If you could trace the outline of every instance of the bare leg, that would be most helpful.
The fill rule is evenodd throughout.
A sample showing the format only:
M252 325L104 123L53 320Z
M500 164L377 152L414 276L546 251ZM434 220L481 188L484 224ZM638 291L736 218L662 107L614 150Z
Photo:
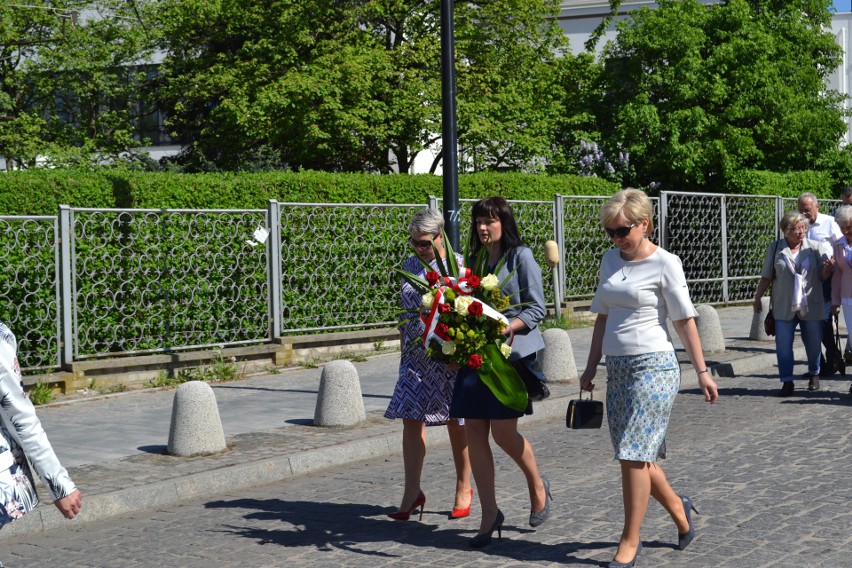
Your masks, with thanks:
M403 455L405 479L405 489L399 511L408 511L411 505L418 497L420 490L421 474L426 452L425 423L420 421L410 420L403 420Z
M484 534L491 528L497 517L498 510L495 489L495 471L492 452L489 443L490 421L481 419L465 419L465 427L468 439L471 468L477 489L482 512L479 534Z
M615 561L624 563L629 562L634 558L640 542L640 529L646 513L651 492L651 477L647 462L641 462L621 460L620 464L622 477L622 483L625 518L624 526Z
M657 464L651 463L649 466L649 472L651 480L651 494L666 510L670 515L677 526L678 532L682 534L688 532L689 526L683 504L683 502L670 485L663 471Z
M464 427L454 420L450 420L447 424L448 433L457 477L455 495L454 508L461 509L468 507L471 501L471 470L468 446L467 435Z
M538 512L544 509L546 502L546 495L543 483L541 479L531 444L517 431L517 419L491 420L491 430L495 441L502 450L518 465L525 476L529 490L532 512Z

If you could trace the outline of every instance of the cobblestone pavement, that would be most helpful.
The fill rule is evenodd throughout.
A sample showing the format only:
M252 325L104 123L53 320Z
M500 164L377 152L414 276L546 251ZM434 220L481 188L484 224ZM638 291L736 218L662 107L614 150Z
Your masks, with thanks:
M469 550L466 542L478 529L478 502L471 518L453 521L446 519L452 503L453 468L446 444L431 445L424 470L425 512L422 521L394 522L384 516L398 504L403 484L401 456L391 455L326 469L278 482L130 514L41 533L25 534L0 542L0 557L6 566L181 567L237 566L252 567L393 567L606 565L613 556L622 521L620 482L606 427L592 431L566 431L563 416L522 424L522 430L533 443L542 472L551 478L555 507L553 517L535 531L528 526L528 494L518 469L496 449L499 503L507 518L502 540L480 551ZM721 402L709 407L695 389L682 391L675 405L668 437L669 459L661 462L676 491L692 496L701 514L696 517L698 539L685 551L676 551L677 531L660 506L652 503L642 532L645 547L638 566L747 567L852 566L852 485L848 481L852 466L849 448L851 403L846 379L824 379L823 390L809 394L800 384L793 398L776 398L778 385L772 368L765 374L721 380Z

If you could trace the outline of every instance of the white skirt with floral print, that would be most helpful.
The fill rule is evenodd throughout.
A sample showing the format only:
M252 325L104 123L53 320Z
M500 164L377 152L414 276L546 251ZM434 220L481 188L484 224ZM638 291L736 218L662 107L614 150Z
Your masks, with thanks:
M674 351L665 351L629 356L606 356L607 382L607 414L611 438L617 460L649 462L655 462L666 457L665 437L672 407L680 385L680 366Z

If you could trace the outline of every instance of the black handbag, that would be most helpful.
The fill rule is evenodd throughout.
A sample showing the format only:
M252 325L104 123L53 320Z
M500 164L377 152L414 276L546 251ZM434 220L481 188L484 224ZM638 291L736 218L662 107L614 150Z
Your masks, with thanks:
M602 401L597 401L593 399L593 393L590 393L590 398L586 400L582 399L583 390L581 390L579 399L570 400L568 406L566 416L566 427L569 429L579 429L600 428L602 425L604 406Z
M529 401L542 401L549 397L550 393L536 359L534 355L518 359L510 362L524 383L527 391Z
M766 335L770 336L774 336L776 332L775 327L775 320L773 312L771 305L763 322Z

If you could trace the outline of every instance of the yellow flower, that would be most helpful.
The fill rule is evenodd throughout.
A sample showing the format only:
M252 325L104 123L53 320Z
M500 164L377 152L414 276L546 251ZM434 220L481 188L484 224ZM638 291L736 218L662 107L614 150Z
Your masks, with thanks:
M512 347L506 343L502 343L500 346L500 350L504 357L507 358L509 357L512 351Z
M499 284L497 277L493 274L489 274L481 279L480 285L483 289L488 290L493 290L497 288Z

